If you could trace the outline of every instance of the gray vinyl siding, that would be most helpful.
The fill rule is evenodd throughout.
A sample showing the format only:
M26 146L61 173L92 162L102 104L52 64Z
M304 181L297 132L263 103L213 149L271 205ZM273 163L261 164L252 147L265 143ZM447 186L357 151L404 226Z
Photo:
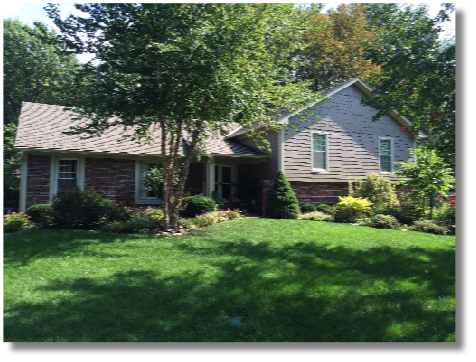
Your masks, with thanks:
M270 145L270 151L264 148L260 150L268 155L268 161L266 165L265 179L271 180L275 180L278 170L278 141L279 133L274 130L269 130L264 134L262 138L268 141ZM239 142L251 147L257 148L258 146L250 139L245 136L238 137Z
M371 118L376 112L373 108L361 106L361 99L363 95L359 89L351 86L337 93L330 99L319 102L308 110L323 118L305 115L309 122L301 122L298 117L292 117L288 120L290 125L298 127L298 131L286 127L284 133L284 170L288 181L326 182L346 181L358 177L364 177L370 173L380 173L380 158L379 153L380 137L388 137L392 139L393 161L407 162L414 157L407 150L414 147L414 137L410 134L401 130L402 126L392 117L388 115L373 123ZM312 172L312 160L311 131L327 132L327 157L328 163L326 171ZM391 181L397 181L399 177L392 174ZM393 169L398 167L394 164Z

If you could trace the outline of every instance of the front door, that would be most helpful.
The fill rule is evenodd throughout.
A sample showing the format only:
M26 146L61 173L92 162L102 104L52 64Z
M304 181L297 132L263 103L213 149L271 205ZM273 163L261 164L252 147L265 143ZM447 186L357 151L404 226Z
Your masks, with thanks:
M215 182L214 191L218 191L221 197L228 201L231 194L232 167L223 165L215 165Z

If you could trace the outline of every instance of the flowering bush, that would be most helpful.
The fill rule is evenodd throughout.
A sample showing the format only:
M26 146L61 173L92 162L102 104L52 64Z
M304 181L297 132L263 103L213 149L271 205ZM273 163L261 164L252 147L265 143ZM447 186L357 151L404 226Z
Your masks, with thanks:
M243 219L244 217L241 215L239 210L237 209L233 210L228 209L227 211L218 211L219 215L224 217L228 219L229 220Z
M59 225L75 226L82 225L88 225L106 220L110 211L115 205L114 201L106 199L104 194L100 194L91 188L85 190L81 190L77 187L72 189L58 191L54 196L52 201L53 217L53 221Z
M20 231L33 228L34 226L29 216L22 212L18 213L14 212L11 214L4 215L4 231L5 233Z

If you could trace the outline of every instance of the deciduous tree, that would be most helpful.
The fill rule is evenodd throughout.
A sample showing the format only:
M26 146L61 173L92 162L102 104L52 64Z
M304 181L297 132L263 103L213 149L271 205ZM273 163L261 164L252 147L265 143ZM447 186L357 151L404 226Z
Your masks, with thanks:
M73 90L68 87L76 69L79 65L75 54L65 50L58 41L56 33L39 22L31 26L23 24L18 20L10 19L4 19L3 48L3 60L4 80L3 94L4 146L4 192L5 204L12 207L18 207L20 152L12 150L22 103L24 101L68 105L67 99Z
M97 136L110 126L117 125L134 128L136 139L153 141L149 136L152 127L159 127L161 134L162 162L164 174L164 219L166 228L176 228L183 190L190 164L196 153L197 148L206 149L205 141L210 134L227 134L229 122L237 122L252 131L258 122L266 122L273 126L279 127L276 121L284 109L297 111L319 98L309 90L308 84L297 83L288 69L296 60L291 57L303 44L302 27L299 17L299 9L292 4L163 4L159 3L131 4L105 4L75 4L87 17L70 16L62 22L55 5L48 5L49 14L64 35L63 40L76 51L93 53L99 62L97 66L90 66L90 71L95 75L75 111L92 119L91 123L75 130L88 136ZM179 155L185 133L188 135L188 151L182 159ZM181 171L176 192L172 188L175 171L180 167ZM115 121L111 122L111 116L118 116Z
M300 78L313 80L313 89L321 90L350 78L359 77L366 81L373 74L378 72L379 68L366 58L363 52L365 42L373 40L375 36L367 27L368 21L365 16L365 4L340 4L337 9L329 14L316 13L311 16L310 23L310 28L305 35L309 45L298 55L306 61L297 74Z
M373 91L373 97L364 99L364 104L380 109L374 118L376 120L393 109L410 118L412 126L415 130L423 130L429 137L423 142L426 146L437 150L439 156L449 165L454 165L455 155L455 121L456 117L455 106L456 97L455 80L455 44L440 41L439 36L442 30L441 23L449 20L448 13L454 10L454 4L443 4L443 8L434 19L428 17L426 6L398 8L398 4L372 4L367 7L367 15L373 27L376 38L368 42L366 48L368 59L380 66L381 72L375 75L370 81Z

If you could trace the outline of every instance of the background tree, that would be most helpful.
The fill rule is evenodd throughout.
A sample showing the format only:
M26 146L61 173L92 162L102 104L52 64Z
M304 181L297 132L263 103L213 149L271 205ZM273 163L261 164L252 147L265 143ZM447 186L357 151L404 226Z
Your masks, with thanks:
M443 4L443 8L434 19L428 18L426 6L398 8L398 4L368 4L367 15L376 37L365 45L368 59L380 66L381 72L369 79L373 90L373 97L364 99L364 104L380 110L373 119L377 120L392 109L410 118L413 129L426 132L428 136L421 144L436 150L444 162L454 167L455 153L455 102L456 98L455 81L455 45L450 41L440 41L441 23L450 19L448 13L454 10L454 4Z
M267 216L271 218L280 219L296 219L300 214L299 204L294 192L291 187L290 183L288 182L284 173L280 170L279 170L272 189L269 191L267 209Z
M177 228L179 210L189 166L198 147L206 149L204 140L212 133L227 134L229 122L236 122L253 131L257 121L266 122L275 127L283 109L296 110L316 101L318 97L310 92L307 84L295 82L288 70L290 65L297 62L292 56L303 44L299 9L292 4L129 4L76 4L75 7L85 13L87 17L70 16L63 22L59 16L57 6L49 5L47 9L50 17L60 29L67 45L78 52L92 52L99 62L98 66L89 65L89 72L95 76L86 87L85 95L77 104L76 112L91 119L92 123L72 131L90 136L98 135L113 124L135 128L135 139L152 141L149 133L152 127L158 127L161 133L162 161L164 176L164 220L166 228ZM178 158L185 133L188 135L188 151L184 158ZM177 190L173 192L173 177L180 166L181 170ZM109 119L113 116L119 117L114 123Z
M3 50L4 81L3 96L3 111L4 127L3 131L4 143L4 206L18 207L19 197L20 155L18 151L13 150L13 145L20 113L22 101L68 105L67 97L72 95L72 90L68 86L79 64L75 54L65 51L59 42L56 34L42 23L36 23L32 26L24 25L18 20L4 19Z
M299 55L307 61L298 71L297 76L302 79L313 79L312 89L321 90L350 78L359 77L366 81L371 75L378 72L379 68L366 58L363 52L365 42L374 40L375 35L367 27L368 21L365 15L365 4L340 4L335 11L325 14L314 12L310 17L310 29L306 32L305 37L309 44Z
M395 174L408 177L398 182L403 188L414 189L413 195L420 200L424 211L428 200L430 205L430 218L432 220L435 195L444 193L451 188L451 185L455 180L452 174L452 169L446 167L442 159L438 157L435 150L420 148L421 149L410 150L410 154L416 154L418 163L408 162L410 163L395 162L402 166L398 169L393 171Z

